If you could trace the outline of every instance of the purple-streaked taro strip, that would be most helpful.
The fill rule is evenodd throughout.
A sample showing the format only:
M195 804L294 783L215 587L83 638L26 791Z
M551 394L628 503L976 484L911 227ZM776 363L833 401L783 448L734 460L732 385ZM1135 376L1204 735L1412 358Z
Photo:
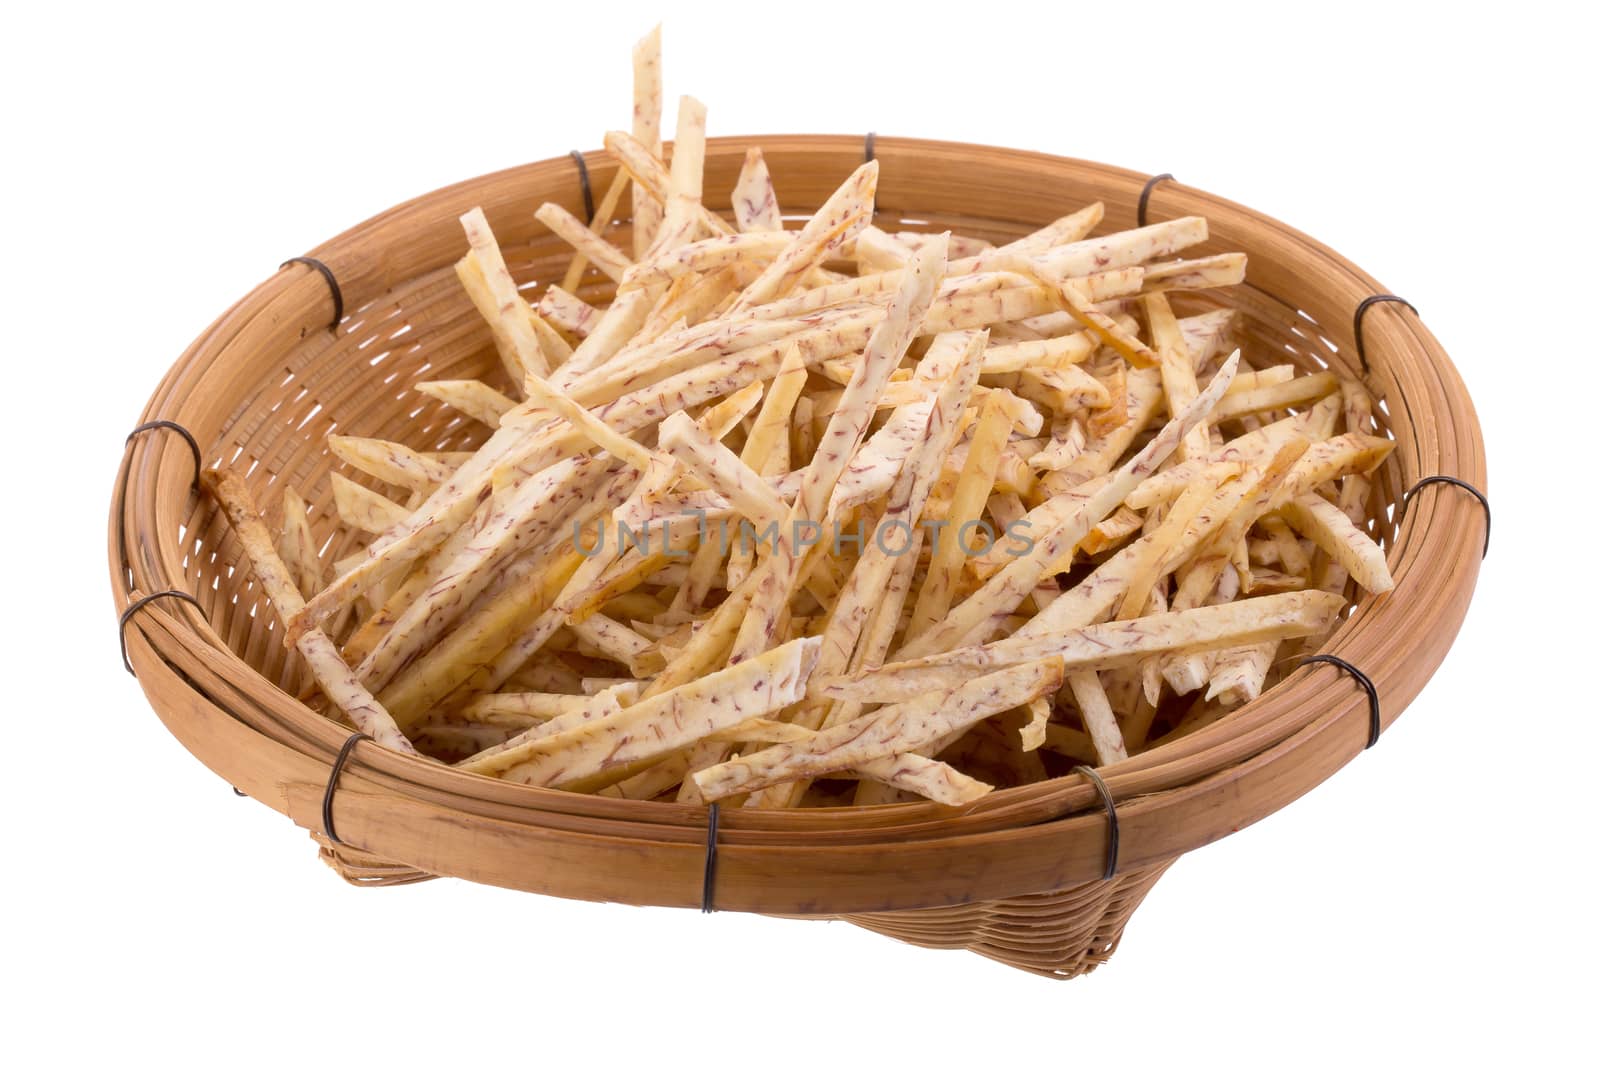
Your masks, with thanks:
M202 482L209 493L217 500L250 562L252 571L274 608L284 621L304 604L299 589L279 555L243 480L233 473L209 469L202 472ZM301 635L295 644L322 691L360 730L385 747L410 755L417 752L382 704L354 676L331 639L321 628L314 628Z
M1121 504L1128 494L1169 456L1187 431L1203 419L1222 397L1237 367L1237 355L1229 361L1197 399L1162 429L1147 445L1125 463L1103 488L1040 540L1029 554L1012 561L977 593L956 607L945 619L902 648L897 658L911 658L986 640L1001 621L1046 577L1064 568L1063 562L1088 532Z
M1184 650L1199 651L1256 643L1269 639L1289 639L1321 632L1334 623L1343 604L1342 596L1309 589L1131 619L1083 626L1051 635L1022 635L869 669L853 677L819 678L814 695L874 702L901 701L948 689L973 677L1021 664L1052 658L1069 671L1109 669L1137 662L1154 654Z
M927 314L945 267L944 246L935 242L915 255L904 272L903 286L888 306L885 318L869 337L860 365L846 389L845 397L830 419L789 514L780 530L777 545L751 578L759 583L736 639L731 662L762 652L771 644L779 614L793 590L803 559L814 544L800 543L810 526L819 526L826 516L827 502L838 479L861 444L880 395Z

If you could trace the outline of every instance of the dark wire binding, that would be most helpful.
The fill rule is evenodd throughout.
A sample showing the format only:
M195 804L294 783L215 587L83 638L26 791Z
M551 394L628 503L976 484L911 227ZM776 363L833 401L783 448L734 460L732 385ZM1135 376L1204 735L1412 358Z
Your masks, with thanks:
M156 429L166 429L178 433L190 448L194 461L194 477L192 485L194 491L198 493L200 489L200 473L202 465L201 450L192 433L180 424L169 420L155 420L137 425L125 438L125 448L135 437L141 433Z
M166 590L142 597L130 603L119 618L119 650L126 671L131 675L137 676L127 652L126 628L128 623L137 612L149 603L162 598L177 598L190 603L204 614L203 608L193 595L179 590ZM179 423L168 420L154 420L137 426L125 437L125 448L140 434L151 430L164 429L178 433L189 447L194 461L194 475L191 490L197 494L200 490L201 451L192 433ZM118 543L122 552L122 573L129 573L125 550L126 542L123 512L128 474L125 470L117 493L117 509L119 526ZM130 578L128 592L133 592Z
M1074 771L1088 778L1100 796L1107 818L1107 856L1102 880L1112 880L1116 875L1119 861L1120 831L1115 803L1108 786L1094 768L1086 765L1074 766Z
M177 598L190 603L203 612L203 607L191 594L177 590L167 590L143 597L131 603L119 617L119 647L125 670L131 675L135 674L127 652L126 635L126 626L136 612L152 601L163 598ZM194 460L194 478L192 484L192 491L199 493L202 455L198 444L192 433L179 423L168 420L155 420L137 425L125 438L125 448L138 434L156 429L165 429L178 433L188 445ZM237 797L244 797L248 795L236 787L230 786Z
M716 802L709 805L701 909L703 914L710 914L715 910L714 901L715 880L717 864L717 838L720 808Z
M323 835L335 845L345 846L345 842L337 835L334 828L333 807L334 796L340 776L355 747L362 741L370 739L367 735L358 731L351 734L343 744L331 768L322 803Z
M190 593L179 590L165 590L144 596L130 603L119 617L119 643L122 660L128 674L136 676L127 652L126 629L129 622L138 611L150 603L163 598L176 598L191 604L203 613L203 608L199 601Z
M1492 518L1490 505L1485 494L1472 484L1453 476L1436 474L1423 477L1406 490L1402 496L1396 519L1397 523L1403 519L1412 496L1421 488L1430 484L1449 484L1465 490L1474 496L1483 507L1485 518L1485 536L1482 557L1486 557L1489 545Z
M280 264L280 269L292 263L299 263L312 267L320 273L329 287L333 305L333 316L327 328L334 333L344 316L344 302L341 288L331 269L319 259L306 256L295 256Z
M1155 186L1164 181L1175 181L1173 175L1169 173L1161 173L1148 179L1141 190L1137 205L1137 226L1142 228L1147 225L1147 213L1150 198Z
M232 787L232 790L236 797L247 798L247 794L236 787Z
M1410 302L1396 295L1384 293L1369 296L1362 300L1354 312L1353 329L1358 357L1364 374L1371 372L1366 353L1362 326L1364 317L1369 309L1376 304L1389 302L1402 304L1420 317L1420 313Z
M863 164L875 160L876 139L876 131L869 131L865 136L863 144ZM874 195L872 207L872 215L874 220L876 215L876 200Z
M1369 707L1369 736L1363 750L1372 748L1381 736L1382 724L1379 696L1374 682L1361 670L1346 660L1333 655L1317 654L1303 657L1295 668L1314 663L1326 663L1334 665L1347 672L1366 693Z
M587 224L592 225L595 217L595 207L591 183L586 161L582 153L577 150L572 150L569 154L577 168Z

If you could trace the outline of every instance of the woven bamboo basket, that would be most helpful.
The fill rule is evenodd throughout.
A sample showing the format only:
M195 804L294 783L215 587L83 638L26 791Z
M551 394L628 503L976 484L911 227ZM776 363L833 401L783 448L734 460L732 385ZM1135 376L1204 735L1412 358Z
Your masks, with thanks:
M1111 810L1091 780L1076 775L999 791L958 812L927 803L782 811L726 809L714 829L707 808L577 795L485 778L361 744L329 783L348 732L294 699L301 678L221 516L195 489L195 460L180 434L157 429L132 436L114 487L108 553L118 611L157 591L179 590L125 617L126 654L156 714L191 752L240 791L310 829L328 863L354 884L386 885L446 875L555 896L646 905L714 907L796 917L835 916L918 945L970 950L1037 973L1066 978L1091 970L1112 953L1134 908L1177 856L1235 831L1294 801L1364 749L1369 733L1369 699L1351 677L1330 665L1303 665L1221 721L1104 770ZM1359 599L1323 650L1358 666L1375 685L1385 726L1411 701L1443 658L1466 613L1487 535L1487 513L1469 493L1436 484L1400 505L1407 487L1441 473L1484 487L1485 461L1473 407L1453 365L1416 315L1396 302L1374 305L1358 326L1356 309L1382 286L1328 248L1265 216L1170 180L1147 187L1144 175L1078 160L959 144L879 137L879 225L887 229L945 229L1005 242L1092 200L1104 201L1108 228L1134 226L1143 190L1150 220L1196 213L1211 221L1210 251L1248 252L1249 284L1217 294L1185 294L1181 314L1224 303L1244 312L1247 355L1364 377L1379 400L1377 417L1398 448L1376 478L1370 513L1397 582L1390 595ZM467 181L391 209L310 252L331 274L290 262L212 323L165 375L141 418L186 426L207 464L237 469L274 521L283 485L306 492L321 531L331 533L326 436L331 431L395 438L419 449L473 447L479 431L411 390L418 378L495 376L492 339L453 277L463 211L482 205L521 284L559 280L568 251L532 217L547 198L582 212L580 167L566 156ZM725 206L746 148L762 147L789 211L814 209L863 158L862 139L829 135L714 139L706 152L706 202ZM584 157L588 181L604 189L615 165L598 151ZM585 298L607 301L604 281L592 273ZM335 557L354 546L335 538Z

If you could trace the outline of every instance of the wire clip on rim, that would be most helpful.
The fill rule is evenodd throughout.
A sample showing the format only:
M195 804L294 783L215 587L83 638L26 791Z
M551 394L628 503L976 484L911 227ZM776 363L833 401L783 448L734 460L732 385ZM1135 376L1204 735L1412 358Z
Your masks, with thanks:
M591 183L586 161L582 153L578 150L573 150L568 153L577 167L581 192L585 213L585 220L587 225L592 225L595 217L595 208Z
M1074 771L1089 779L1098 793L1107 816L1107 855L1102 880L1109 881L1117 875L1120 845L1120 830L1115 803L1109 788L1103 779L1093 767L1083 765L1074 768Z
M1147 214L1149 201L1155 186L1164 181L1176 181L1171 173L1163 173L1152 176L1147 180L1142 188L1138 199L1136 217L1138 227L1143 227L1147 225Z
M341 774L354 749L361 741L370 739L367 735L358 731L351 734L342 745L331 768L322 803L323 836L336 845L349 847L344 840L338 836L334 828L333 805L334 797Z
M717 838L720 809L718 803L711 803L708 810L708 816L701 907L702 913L709 914L715 910L714 901L714 894L717 863Z
M175 598L189 603L204 614L204 609L198 600L190 593L175 589L156 592L139 598L131 603L121 614L119 620L119 643L122 660L127 673L132 676L137 676L127 652L126 629L129 622L137 612L150 603L165 598Z
M341 288L332 270L320 260L309 256L297 256L286 260L280 264L280 269L294 263L300 263L311 267L320 273L329 287L333 306L333 316L327 328L331 333L335 333L344 316L344 301Z
M1316 654L1303 657L1295 668L1316 663L1326 663L1334 665L1347 672L1366 693L1369 711L1369 735L1363 750L1371 749L1378 741L1381 735L1382 725L1380 700L1375 684L1365 672L1346 660L1336 656L1325 654Z
M1490 505L1485 493L1466 481L1450 475L1436 474L1421 478L1405 491L1402 497L1397 521L1403 519L1411 497L1421 488L1431 484L1448 484L1459 488L1473 495L1483 507L1485 518L1485 535L1483 549L1481 558L1486 557L1489 545L1492 517Z
M1353 320L1353 329L1359 361L1364 375L1370 373L1370 366L1366 352L1363 330L1363 320L1368 310L1373 306L1380 303L1397 303L1405 306L1420 318L1420 312L1406 299L1392 294L1384 293L1369 296L1362 300L1355 310Z
M201 450L195 438L187 428L176 422L168 420L154 420L137 425L125 438L125 449L139 434L157 429L166 429L177 433L184 439L192 453L194 461L194 476L191 489L197 494L200 490L200 473L202 466L202 457Z

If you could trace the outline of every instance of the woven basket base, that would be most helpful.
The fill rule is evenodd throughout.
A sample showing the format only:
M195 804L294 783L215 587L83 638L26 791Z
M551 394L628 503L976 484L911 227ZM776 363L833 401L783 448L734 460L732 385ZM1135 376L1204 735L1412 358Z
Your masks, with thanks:
M1111 957L1134 910L1169 865L1170 861L1121 874L1111 879L1080 884L1055 891L934 909L845 916L852 924L920 947L965 949L1027 972L1063 980L1086 974Z
M1121 874L1111 879L1085 883L1050 892L945 907L872 914L818 916L816 920L843 919L862 928L918 947L966 950L1031 973L1063 980L1089 973L1111 957L1134 910L1172 861ZM312 833L322 860L351 885L359 887L390 887L432 880L436 876L345 846L337 846L320 834Z
M345 846L336 846L320 834L312 833L312 838L319 844L319 857L346 882L357 887L388 887L422 882L435 879L436 875L389 862L375 855Z

